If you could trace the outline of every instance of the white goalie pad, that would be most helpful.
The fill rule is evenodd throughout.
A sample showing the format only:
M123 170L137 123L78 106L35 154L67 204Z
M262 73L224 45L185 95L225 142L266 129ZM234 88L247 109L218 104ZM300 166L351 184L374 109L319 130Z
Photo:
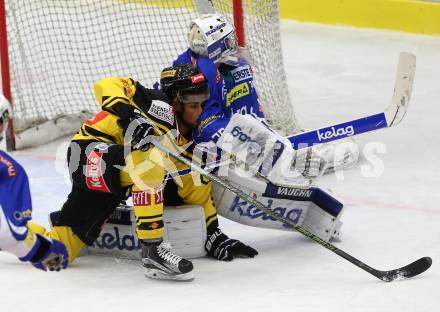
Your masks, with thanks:
M182 257L191 259L207 255L204 247L207 235L204 212L202 206L192 205L185 205L183 206L168 206L164 208L164 240L170 242L172 247L172 252ZM141 259L140 253L141 247L135 233L135 218L132 206L120 205L114 212L107 221L102 230L99 237L92 246L87 247L87 253L92 254L105 255L123 258L134 259Z
M229 170L228 181L282 216L291 220L295 223L303 227L326 241L332 240L339 240L340 230L342 223L340 220L344 207L343 203L322 189L317 187L312 187L307 189L278 186L259 179L241 174L240 169ZM251 226L283 230L292 230L291 227L280 222L271 217L240 198L230 191L218 185L213 185L214 189L213 196L219 215L234 221Z
M203 208L197 205L186 205L182 206L167 206L164 210L164 240L170 242L172 246L172 252L185 258L194 258L201 257L206 255L205 246L207 235L205 216Z

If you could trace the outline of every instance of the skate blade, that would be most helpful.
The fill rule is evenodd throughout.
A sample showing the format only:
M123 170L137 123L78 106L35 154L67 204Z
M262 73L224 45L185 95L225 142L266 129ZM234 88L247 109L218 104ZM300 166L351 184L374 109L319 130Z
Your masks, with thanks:
M145 276L152 279L166 280L185 281L190 281L194 279L194 277L191 272L180 274L168 274L156 269L145 269Z

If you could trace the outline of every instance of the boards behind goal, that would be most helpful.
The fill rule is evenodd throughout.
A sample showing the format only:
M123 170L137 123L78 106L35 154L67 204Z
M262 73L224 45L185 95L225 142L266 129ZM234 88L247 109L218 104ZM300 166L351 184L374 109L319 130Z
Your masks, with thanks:
M69 0L44 0L22 1L0 0L0 46L2 57L2 71L3 93L12 103L14 111L13 129L10 129L8 139L9 147L18 149L46 142L77 131L84 119L97 112L99 108L93 94L93 82L108 76L129 76L140 81L146 86L151 86L158 79L159 73L187 48L186 38L189 22L200 14L215 11L225 15L235 24L239 44L247 46L252 58L256 86L268 121L283 134L292 134L297 125L287 86L282 54L277 0L246 1L242 0L194 0L188 1L168 0Z

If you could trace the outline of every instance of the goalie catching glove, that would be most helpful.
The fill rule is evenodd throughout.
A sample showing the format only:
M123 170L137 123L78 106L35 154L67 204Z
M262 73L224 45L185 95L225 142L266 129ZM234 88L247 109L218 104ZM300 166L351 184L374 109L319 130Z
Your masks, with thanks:
M226 235L219 229L217 228L213 233L208 236L205 246L206 251L208 256L212 257L218 260L226 261L230 261L237 257L245 257L252 258L259 254L256 250L251 247L246 245L239 241L235 239L231 239Z
M134 150L146 151L150 148L151 142L149 136L154 134L154 127L149 120L144 117L139 111L135 110L129 117L120 119L119 122L124 131L124 135L126 142L130 142Z

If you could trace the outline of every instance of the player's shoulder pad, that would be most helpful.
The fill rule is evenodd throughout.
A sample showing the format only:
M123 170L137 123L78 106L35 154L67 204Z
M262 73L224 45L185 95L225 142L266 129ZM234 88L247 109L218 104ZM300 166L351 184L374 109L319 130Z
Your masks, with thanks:
M145 89L147 94L153 102L153 100L156 100L161 101L166 103L169 104L170 104L168 96L161 90L159 89L149 89L147 88Z
M175 127L175 121L174 112L172 106L170 105L168 96L162 91L157 89L151 89L143 87L142 85L138 83L136 92L134 98L136 105L151 119L159 125L159 127L166 131Z

